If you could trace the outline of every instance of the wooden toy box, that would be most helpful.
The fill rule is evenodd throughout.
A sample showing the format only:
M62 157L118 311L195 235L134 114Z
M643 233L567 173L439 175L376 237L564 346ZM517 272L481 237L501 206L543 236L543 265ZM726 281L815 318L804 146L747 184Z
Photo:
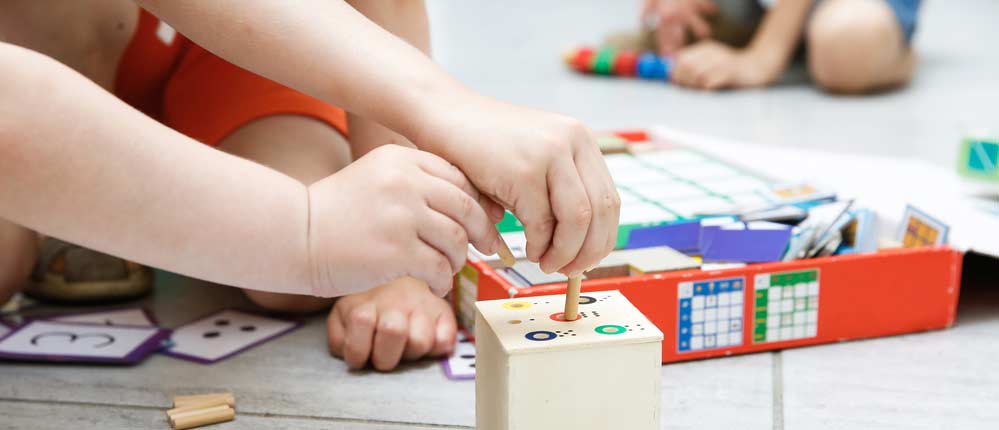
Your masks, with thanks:
M664 333L661 358L664 363L755 352L947 328L954 323L960 284L962 253L947 247L884 250L879 252L750 265L745 267L708 271L697 269L627 277L583 280L582 292L618 290ZM460 322L471 331L474 325L475 301L564 294L565 283L514 287L495 271L497 263L471 259L456 277L453 300Z

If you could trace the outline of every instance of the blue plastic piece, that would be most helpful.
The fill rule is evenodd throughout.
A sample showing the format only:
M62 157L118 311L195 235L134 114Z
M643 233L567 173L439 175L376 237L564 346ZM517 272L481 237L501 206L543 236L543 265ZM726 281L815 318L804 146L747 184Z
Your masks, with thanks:
M639 77L646 79L657 79L668 80L670 66L669 61L650 52L646 52L641 55L637 62L636 70Z

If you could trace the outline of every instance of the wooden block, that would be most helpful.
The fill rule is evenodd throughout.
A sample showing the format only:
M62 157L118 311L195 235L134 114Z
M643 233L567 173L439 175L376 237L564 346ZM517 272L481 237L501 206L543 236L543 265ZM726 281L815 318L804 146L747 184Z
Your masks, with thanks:
M181 430L233 420L235 416L235 411L231 408L227 406L218 406L197 411L178 414L170 419L171 425L175 430Z
M660 429L662 333L618 291L583 293L578 301L580 318L574 321L560 319L565 296L556 295L476 302L476 428L480 430L497 430L547 428L590 430L617 428L633 430Z

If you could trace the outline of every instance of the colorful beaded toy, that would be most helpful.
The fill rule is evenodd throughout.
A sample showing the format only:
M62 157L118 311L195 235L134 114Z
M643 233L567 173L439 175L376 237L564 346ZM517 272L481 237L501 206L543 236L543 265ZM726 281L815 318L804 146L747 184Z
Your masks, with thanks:
M601 75L634 76L645 79L655 79L668 80L671 67L671 62L669 58L659 56L651 52L644 52L640 54L632 51L603 48L596 50L585 46L566 52L563 58L565 63L574 69L581 72Z

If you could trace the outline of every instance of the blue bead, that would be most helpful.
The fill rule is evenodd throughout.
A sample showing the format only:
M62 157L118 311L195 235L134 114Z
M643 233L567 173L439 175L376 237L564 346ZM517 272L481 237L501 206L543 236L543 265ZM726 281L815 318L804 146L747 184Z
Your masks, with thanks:
M668 75L669 64L663 59L650 52L646 52L639 57L637 64L637 75L642 78L647 79L666 79Z

